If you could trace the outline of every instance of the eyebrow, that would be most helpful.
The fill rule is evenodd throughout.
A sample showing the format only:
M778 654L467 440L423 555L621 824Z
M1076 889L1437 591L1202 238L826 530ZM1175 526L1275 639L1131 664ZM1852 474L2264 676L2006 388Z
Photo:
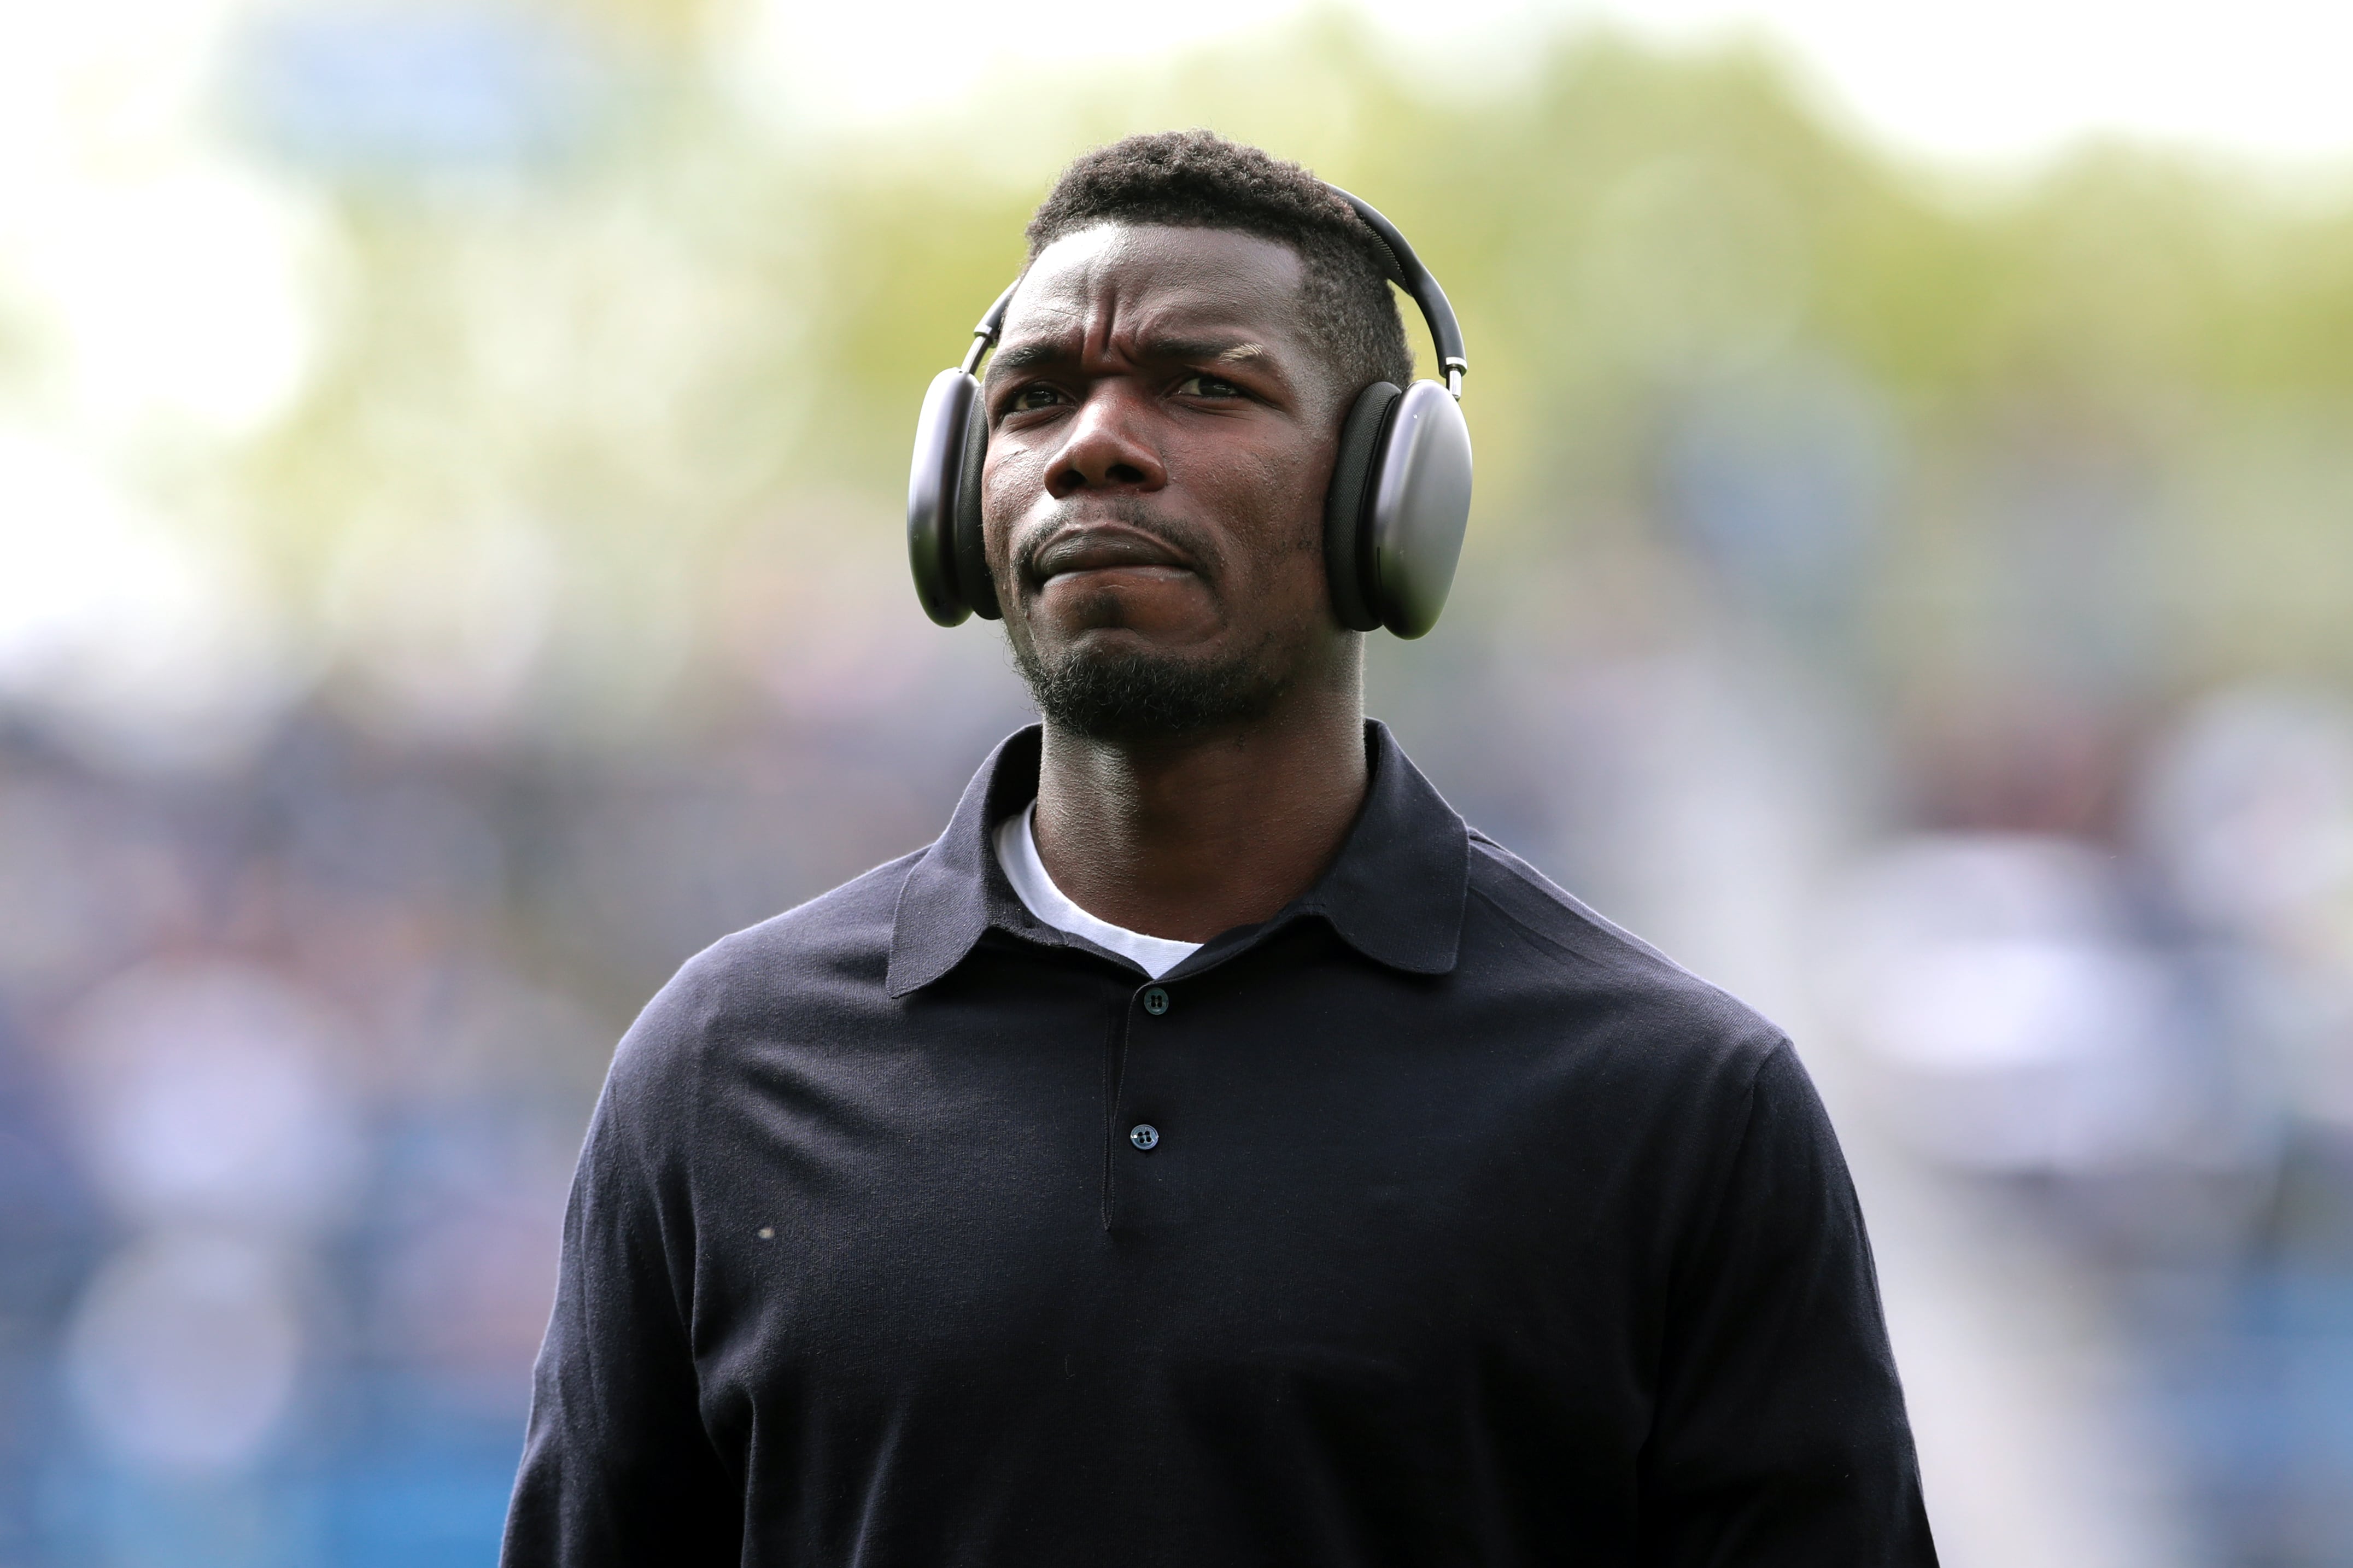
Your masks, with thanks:
M1250 339L1192 339L1158 338L1143 344L1142 357L1146 360L1209 363L1261 363L1268 371L1283 380L1279 363L1264 343ZM1003 349L991 355L987 378L995 382L1000 375L1067 362L1076 357L1063 341L1043 340Z

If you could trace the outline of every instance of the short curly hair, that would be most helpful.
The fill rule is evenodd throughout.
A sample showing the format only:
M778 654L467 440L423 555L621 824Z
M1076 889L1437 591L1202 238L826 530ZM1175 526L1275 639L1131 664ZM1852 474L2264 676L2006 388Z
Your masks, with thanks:
M1299 164L1202 130L1134 135L1086 153L1067 165L1026 229L1030 260L1063 236L1103 223L1216 228L1251 235L1289 246L1305 264L1304 300L1310 334L1329 357L1348 394L1381 380L1403 386L1412 379L1413 361L1388 280L1385 246L1341 196Z

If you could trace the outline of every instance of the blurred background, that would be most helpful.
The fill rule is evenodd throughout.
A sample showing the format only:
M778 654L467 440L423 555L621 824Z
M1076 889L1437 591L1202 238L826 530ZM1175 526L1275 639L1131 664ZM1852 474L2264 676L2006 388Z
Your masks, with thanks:
M916 402L1021 258L1021 223L1064 158L1126 131L1205 124L1299 159L1382 205L1416 240L1464 315L1481 494L1454 606L1426 642L1373 648L1373 705L1472 820L1794 1032L1841 1124L1873 1228L1939 1536L1953 1568L2302 1568L2353 1563L2353 106L2337 79L2349 24L2271 0L2229 7L1625 4L1261 8L880 6L856 16L758 0L93 0L0 11L0 1565L489 1564L513 1470L572 1158L616 1035L678 962L707 942L931 838L985 749L1028 711L994 628L934 629L907 584L900 511Z

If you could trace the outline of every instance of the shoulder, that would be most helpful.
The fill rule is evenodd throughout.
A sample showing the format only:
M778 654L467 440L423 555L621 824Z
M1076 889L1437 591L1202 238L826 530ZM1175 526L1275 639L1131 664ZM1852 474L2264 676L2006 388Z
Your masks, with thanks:
M892 860L789 910L719 940L687 961L647 1005L618 1045L608 1081L607 1100L618 1094L659 1100L678 1093L748 1040L802 1032L824 1016L850 1013L881 1000L899 891L923 850Z
M1695 1072L1742 1099L1773 1060L1791 1054L1787 1035L1755 1010L1597 912L1495 841L1472 828L1462 958L1500 985L1575 1025L1577 1036L1628 1060L1684 1078Z

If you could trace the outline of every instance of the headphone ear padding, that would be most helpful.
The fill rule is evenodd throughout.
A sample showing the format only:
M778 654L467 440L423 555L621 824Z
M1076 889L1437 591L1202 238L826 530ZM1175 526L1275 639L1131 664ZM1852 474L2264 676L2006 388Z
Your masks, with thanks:
M1334 469L1325 498L1324 533L1327 578L1335 617L1349 630L1372 631L1383 625L1377 605L1375 566L1366 516L1391 416L1402 395L1398 386L1381 380L1360 392L1342 426Z
M987 422L983 402L976 395L970 405L955 494L954 552L957 579L964 599L977 616L992 621L1002 618L996 588L987 563L982 523L982 470L987 448Z
M971 412L976 401L977 383L959 369L948 369L934 377L927 390L918 420L909 485L907 523L910 565L923 609L935 624L953 627L965 618L971 608L959 585L955 537L962 476L967 466Z

